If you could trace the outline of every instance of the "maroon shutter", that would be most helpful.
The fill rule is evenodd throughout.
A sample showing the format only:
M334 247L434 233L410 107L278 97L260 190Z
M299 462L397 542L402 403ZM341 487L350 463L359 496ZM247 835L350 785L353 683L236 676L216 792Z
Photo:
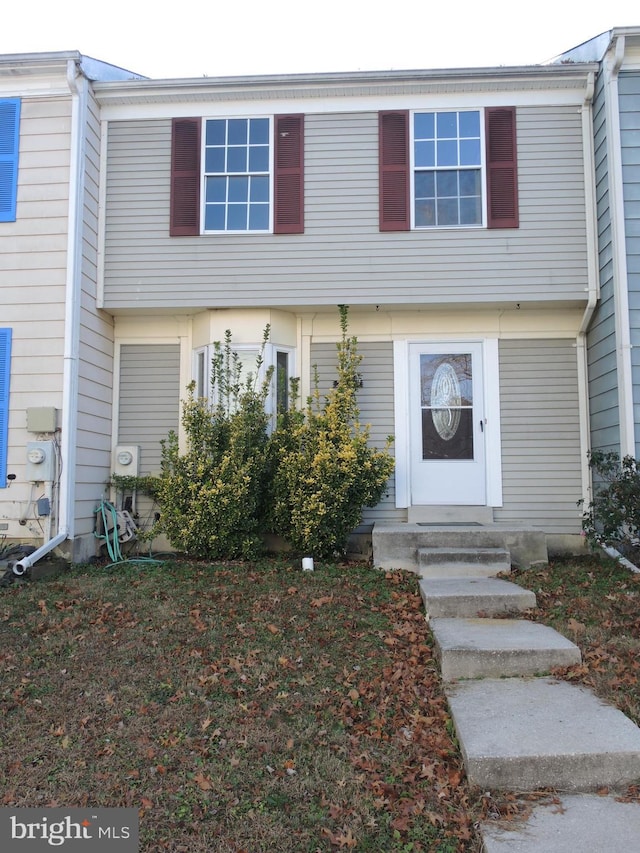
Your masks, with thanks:
M200 231L200 176L201 118L172 119L171 176L170 211L170 236L187 236L198 235Z
M517 174L516 114L513 106L505 108L487 108L485 114L486 132L488 228L519 228Z
M410 174L409 163L409 111L384 111L379 113L379 227L381 231L401 231L410 229L410 214L409 209L410 189L409 178Z
M304 232L304 116L300 114L275 116L275 140L274 161L275 165L274 182L274 234L295 234Z

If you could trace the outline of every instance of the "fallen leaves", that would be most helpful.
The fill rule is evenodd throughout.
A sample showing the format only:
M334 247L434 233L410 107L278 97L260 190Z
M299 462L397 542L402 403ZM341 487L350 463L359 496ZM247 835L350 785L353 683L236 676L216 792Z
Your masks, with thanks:
M0 764L0 784L23 804L55 799L68 805L88 795L97 806L130 805L139 809L145 849L159 853L171 849L203 853L232 841L236 851L266 849L295 853L301 849L396 849L412 843L415 853L439 848L462 851L472 833L472 815L459 758L447 730L447 715L415 578L402 572L385 574L360 566L318 570L300 586L292 570L278 566L249 572L242 566L215 569L199 566L155 573L136 569L135 580L114 574L103 580L96 571L45 592L26 587L20 593L31 605L22 612L13 600L8 627L28 639L0 660L4 693L18 710L7 715L6 753L24 758L24 731L32 733L28 764L15 770L20 779L10 783ZM61 769L47 779L54 755ZM47 738L38 742L42 725Z
M194 774L194 780L199 788L203 791L208 791L213 788L213 784L210 778L205 775L202 771L197 772L199 773Z
M331 603L334 599L334 594L329 594L331 595L327 595L312 599L310 603L312 607L316 608L320 608Z
M536 620L547 623L580 646L583 660L581 664L557 671L559 677L587 685L602 698L613 703L636 723L640 723L640 577L611 560L590 558L584 560L578 559L560 561L542 569L516 574L514 580L536 590L538 606L535 612Z

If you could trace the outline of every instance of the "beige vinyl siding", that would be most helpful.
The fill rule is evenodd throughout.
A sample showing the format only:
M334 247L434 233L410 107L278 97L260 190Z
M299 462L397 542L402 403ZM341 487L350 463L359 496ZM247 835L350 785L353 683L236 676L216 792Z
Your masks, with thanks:
M117 439L119 444L139 445L140 449L140 475L159 473L161 458L161 440L166 438L170 430L177 431L179 424L180 386L180 349L178 344L122 344L120 351L119 414Z
M292 306L349 304L428 304L465 301L485 303L570 300L581 304L586 300L587 276L581 111L575 106L522 106L517 109L520 229L496 230L477 228L394 233L378 232L378 128L376 111L305 116L305 233L301 235L215 235L169 238L170 120L111 121L108 128L105 300L106 308L195 308L217 306Z
M360 370L364 386L357 392L361 423L370 425L370 445L383 449L388 435L394 435L393 359L392 342L359 342L358 351L363 357ZM335 343L314 343L311 347L311 371L317 366L320 392L323 397L328 393L337 375L337 351ZM375 508L363 508L363 523L401 521L406 521L406 510L398 510L395 506L395 485L393 475L388 484L381 502Z
M494 511L495 521L525 524L544 529L548 533L576 533L580 531L580 512L576 504L581 497L581 485L577 361L575 344L572 340L503 341L499 343L503 481L503 507Z
M71 115L71 97L26 97L22 99L21 108L16 222L2 223L2 238L0 242L0 325L13 329L8 442L8 472L17 476L10 490L0 490L0 499L9 505L0 507L0 513L11 519L17 516L28 499L30 486L25 482L26 442L35 437L26 431L26 408L33 406L62 408L63 354L67 249L67 226ZM30 535L24 529L16 527L16 535Z
M105 490L111 474L112 403L113 391L113 322L110 316L96 308L99 157L100 129L97 106L90 94L86 119L86 138L82 201L82 219L83 223L81 295L79 341L80 353L78 388L78 409L76 471L76 535L86 535L94 530L94 509Z

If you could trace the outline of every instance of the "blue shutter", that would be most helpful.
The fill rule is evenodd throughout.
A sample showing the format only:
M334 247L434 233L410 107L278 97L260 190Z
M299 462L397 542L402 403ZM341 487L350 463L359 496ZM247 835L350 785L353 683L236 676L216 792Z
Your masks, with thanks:
M10 368L11 341L12 335L11 329L0 328L0 488L6 487L6 475L8 436L9 394Z
M0 99L0 222L13 222L16 218L16 204L17 186L19 141L20 99Z

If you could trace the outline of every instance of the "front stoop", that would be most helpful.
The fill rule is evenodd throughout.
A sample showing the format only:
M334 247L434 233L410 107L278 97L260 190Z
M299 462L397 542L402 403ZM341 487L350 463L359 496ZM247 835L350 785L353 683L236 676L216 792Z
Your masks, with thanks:
M487 549L501 549L509 552L511 561L516 567L525 568L549 562L545 532L531 528L515 528L498 524L437 524L411 523L385 524L375 523L372 533L373 563L381 569L404 569L419 572L419 552L424 549L472 549L476 551Z
M470 784L484 789L531 790L550 787L569 792L588 792L604 786L619 789L638 781L640 774L640 729L621 712L600 700L587 689L550 678L504 678L462 682L447 686L446 691Z
M570 666L581 662L581 654L578 647L552 628L524 620L502 619L436 618L430 624L434 637L443 680L447 681L476 678L493 678L534 675L548 673L555 667Z
M609 796L585 795L563 795L558 803L536 806L527 820L505 824L488 822L481 823L480 829L483 839L484 853L618 853L637 853L640 849L640 804L619 802Z
M418 586L429 618L444 617L458 617L493 616L518 612L534 608L536 604L536 598L534 593L508 581L496 578L471 577L467 578L423 578Z

